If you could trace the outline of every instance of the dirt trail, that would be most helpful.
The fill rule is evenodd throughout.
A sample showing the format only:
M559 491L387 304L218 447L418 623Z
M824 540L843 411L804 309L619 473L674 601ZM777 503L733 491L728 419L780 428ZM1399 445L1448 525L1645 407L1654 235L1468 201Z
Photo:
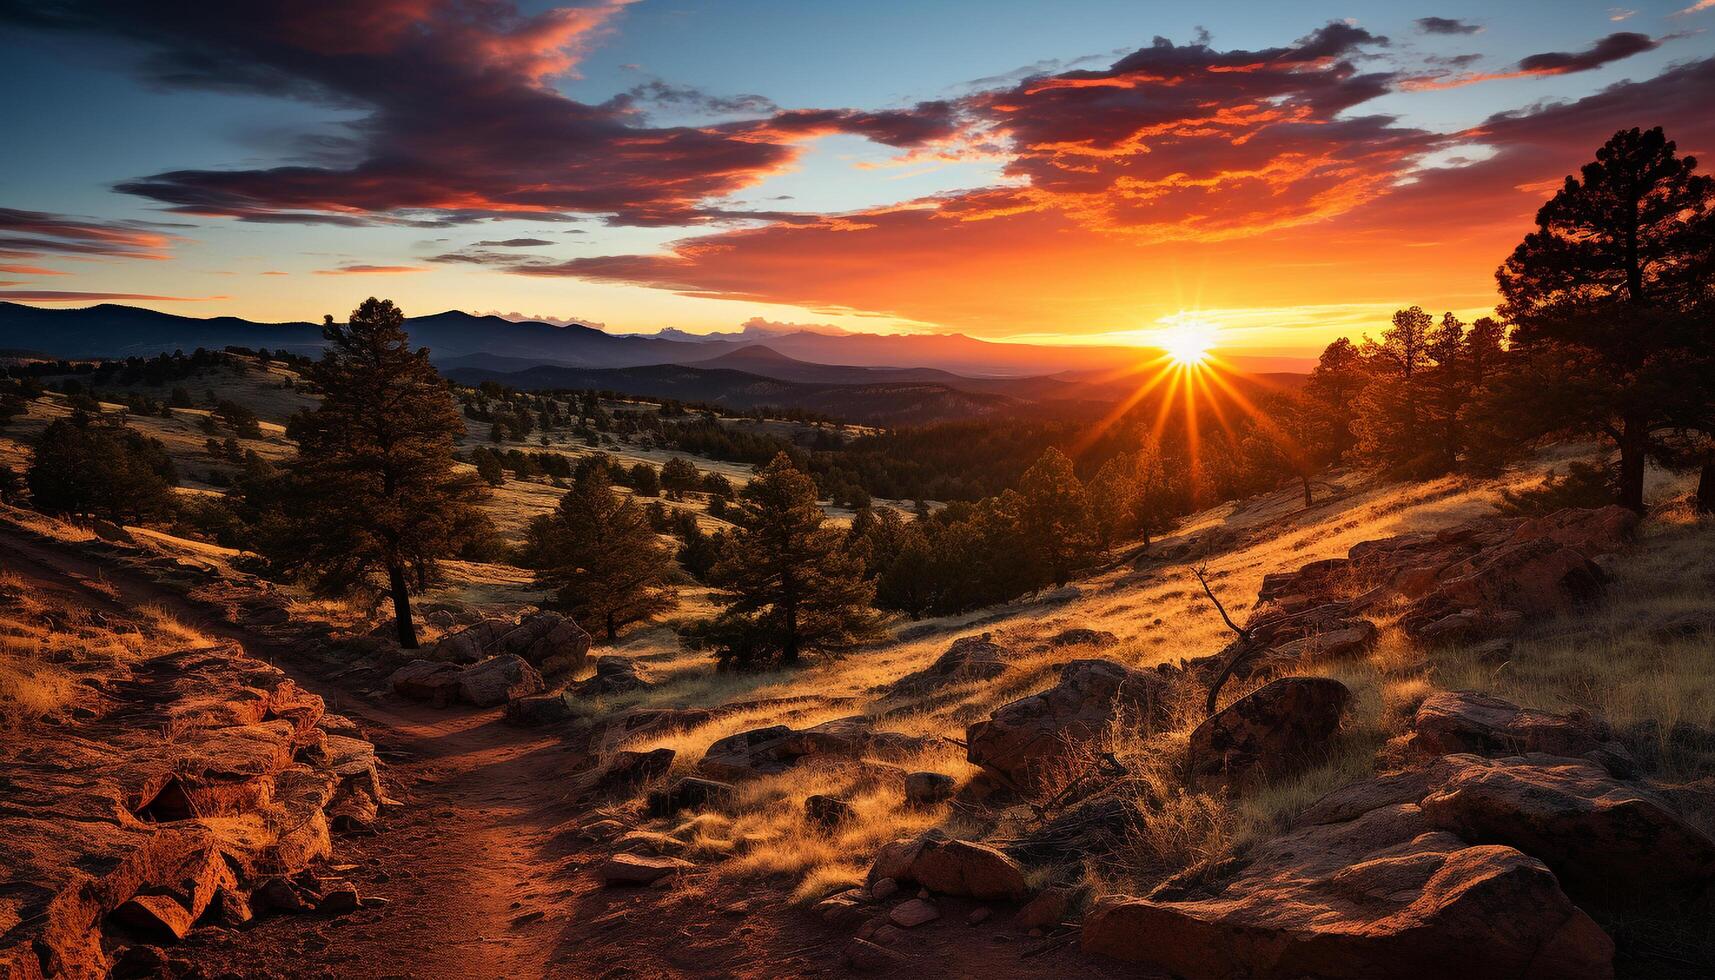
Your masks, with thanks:
M561 788L574 757L559 738L504 725L496 711L440 710L388 697L377 703L356 700L332 684L309 674L268 639L217 619L209 610L141 574L0 527L0 564L42 589L69 596L100 611L125 614L153 604L208 635L236 641L252 656L269 661L327 700L329 710L355 719L383 754L388 792L404 804L387 810L380 835L339 838L335 859L364 894L389 898L388 907L339 919L270 918L242 935L195 950L194 960L212 977L228 970L245 976L434 977L531 977L548 975L558 937L552 913L559 903L546 886L556 862L546 851L552 829L570 816Z

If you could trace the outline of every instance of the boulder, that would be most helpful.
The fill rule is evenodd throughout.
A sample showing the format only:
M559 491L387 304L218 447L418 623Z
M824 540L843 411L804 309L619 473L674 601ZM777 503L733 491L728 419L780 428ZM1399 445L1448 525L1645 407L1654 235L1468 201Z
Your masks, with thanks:
M1548 864L1571 894L1606 904L1621 895L1646 898L1689 894L1706 886L1715 874L1715 839L1680 815L1667 797L1642 785L1620 781L1600 766L1585 760L1534 754L1493 760L1458 755L1459 768L1421 801L1422 812L1432 824L1474 842L1502 844L1524 851Z
M991 901L1019 901L1029 893L1021 867L1003 852L984 844L949 838L937 831L931 831L919 837L900 839L886 845L878 852L868 878L872 882L890 878L896 881L913 881L932 892Z
M1592 759L1621 776L1629 775L1635 767L1626 748L1614 739L1607 726L1580 712L1565 715L1525 708L1491 695L1472 691L1433 693L1421 703L1414 717L1411 749L1431 755L1468 753L1487 756L1509 756L1535 753Z
M1342 659L1363 655L1375 646L1378 631L1372 622L1364 619L1352 619L1336 624L1332 628L1280 644L1269 651L1269 659L1293 663L1310 658L1323 659Z
M1076 913L1078 906L1084 899L1086 889L1074 886L1052 886L1044 889L1022 907L1013 917L1013 925L1022 929L1051 929L1060 925Z
M516 698L506 703L505 719L512 724L524 727L533 727L559 723L575 719L579 713L570 698L569 692L553 691Z
M956 782L952 776L936 772L920 771L907 774L905 778L904 791L906 802L913 807L923 807L934 806L952 797L956 787Z
M651 793L648 799L647 809L650 816L659 817L671 816L683 810L701 810L725 804L733 798L737 789L729 783L694 777L682 778L668 789Z
M594 658L595 675L575 686L580 697L595 697L646 689L652 685L639 674L635 661L628 657L608 655Z
M812 823L825 829L833 829L848 823L855 819L856 811L849 802L833 796L818 794L805 798L805 811L807 819Z
M552 676L575 672L581 668L591 643L591 636L573 621L557 613L545 611L524 617L517 626L500 634L494 641L494 653L516 655L546 674Z
M888 921L899 928L910 929L940 919L940 911L935 905L922 899L914 898L902 903L891 910L888 915Z
M457 632L444 637L433 648L432 659L450 663L473 664L489 655L493 651L500 636L514 628L515 624L510 620L494 618L483 620Z
M731 780L784 772L795 763L796 757L788 752L787 743L794 730L785 725L776 725L727 736L711 744L698 764L699 771L718 779Z
M460 700L479 707L489 707L504 704L513 699L541 692L544 688L543 679L533 666L517 655L508 654L489 659L459 671L457 677Z
M669 748L658 748L650 751L620 750L614 753L605 768L588 781L588 791L611 795L623 795L632 793L668 772L676 752Z
M1573 548L1590 557L1618 551L1634 538L1640 518L1637 513L1616 504L1593 509L1567 508L1545 516L1525 520L1512 532L1511 543L1518 543L1538 539L1546 539L1560 545Z
M1379 811L1382 825L1341 830L1319 827L1266 844L1251 870L1218 894L1174 899L1111 897L1099 901L1084 918L1081 937L1084 950L1146 965L1191 980L1232 978L1444 980L1447 976L1533 979L1613 977L1613 945L1608 936L1560 890L1553 874L1540 862L1507 846L1468 846L1448 833L1425 833L1402 813Z
M859 938L852 938L842 951L842 960L853 970L864 973L892 972L906 965L911 961L902 954L867 940Z
M1188 747L1189 771L1199 777L1221 777L1235 782L1283 773L1324 751L1339 729L1342 715L1350 699L1350 691L1340 682L1326 678L1292 677L1278 679L1247 695L1203 721L1191 734Z
M944 653L925 669L901 678L887 688L889 696L920 694L958 683L991 679L1009 670L1012 658L1006 648L995 642L991 633L985 633L962 637L954 641Z
M611 856L596 868L596 875L606 885L646 885L674 875L685 869L695 867L691 862L678 858L666 856L652 856L629 853L618 853Z
M1164 670L1140 671L1105 660L1074 660L1063 667L1058 685L1046 691L1012 702L994 711L989 720L970 725L967 731L967 753L969 761L999 775L1009 784L1027 793L1047 789L1054 767L1078 744L1096 740L1118 717L1147 731L1166 719L1172 675Z
M448 663L425 660L415 660L399 668L389 678L389 684L396 693L411 700L429 701L437 707L444 707L456 701L459 689L458 668Z

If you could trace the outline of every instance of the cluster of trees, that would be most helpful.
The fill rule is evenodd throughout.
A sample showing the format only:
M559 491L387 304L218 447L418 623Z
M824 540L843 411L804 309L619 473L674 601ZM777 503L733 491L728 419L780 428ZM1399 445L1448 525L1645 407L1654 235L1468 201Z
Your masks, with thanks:
M25 479L35 506L44 510L101 517L117 522L157 519L172 513L174 506L171 488L179 483L178 470L163 444L122 425L96 419L83 412L75 412L68 418L51 421L38 440L34 459Z

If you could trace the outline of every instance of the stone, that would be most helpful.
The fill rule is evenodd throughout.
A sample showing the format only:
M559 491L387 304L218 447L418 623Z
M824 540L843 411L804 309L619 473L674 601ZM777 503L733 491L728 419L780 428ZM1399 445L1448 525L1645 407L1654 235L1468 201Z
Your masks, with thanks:
M1439 980L1448 976L1538 978L1612 978L1614 944L1593 920L1570 901L1543 863L1508 846L1468 845L1452 834L1433 832L1410 804L1374 810L1342 825L1313 825L1262 844L1240 876L1208 892L1143 898L1116 896L1099 900L1082 921L1081 940L1085 951L1126 960L1192 980L1238 977Z
M460 700L479 707L490 707L504 704L513 699L541 692L544 687L543 679L534 667L517 655L507 654L486 660L460 671L457 675Z
M890 697L924 693L955 684L992 679L1007 671L1011 665L1011 654L993 639L993 634L985 633L962 637L954 641L944 653L925 669L900 678L886 689Z
M787 740L794 730L784 724L729 735L711 744L698 764L698 770L716 779L733 780L784 772L794 764L796 758L787 752Z
M729 783L695 777L686 777L675 783L670 789L657 791L650 794L647 808L650 816L659 817L671 816L683 810L700 810L721 806L731 801L737 789Z
M902 954L861 938L852 938L842 950L842 960L855 971L869 973L891 971L909 962L908 958Z
M818 794L806 798L805 803L806 818L813 824L831 830L846 824L855 819L856 813L850 803L836 797Z
M506 703L505 718L507 722L522 727L536 727L569 721L579 717L579 713L565 691L552 691L515 698Z
M1378 633L1377 628L1366 619L1347 620L1333 628L1283 643L1269 650L1270 659L1294 663L1307 659L1343 659L1361 656L1374 647Z
M587 791L607 795L623 795L635 792L668 772L675 757L675 751L669 747L645 751L633 750L619 750L613 754L606 767L589 781Z
M979 906L971 911L967 916L967 925L974 927L982 924L991 918L993 913L991 908L984 906Z
M1024 929L1051 929L1059 926L1074 914L1084 897L1085 889L1071 886L1055 886L1044 889L1019 909L1012 919L1013 926Z
M341 915L353 912L362 907L361 898L355 885L348 881L336 881L329 884L323 891L321 898L316 904L316 912L329 915Z
M895 907L889 913L889 922L903 929L915 928L940 918L940 911L935 905L922 899L913 898Z
M955 791L956 783L953 777L941 773L926 771L907 773L905 778L904 791L906 802L912 807L930 807L950 799Z
M871 898L876 901L883 901L895 894L899 891L899 886L896 880L892 878L881 878L870 883L868 890Z
M1680 815L1667 797L1646 787L1618 780L1602 767L1586 760L1532 754L1493 760L1458 755L1459 769L1420 802L1423 815L1435 826L1471 841L1512 846L1545 862L1572 895L1610 903L1619 895L1654 899L1665 894L1688 895L1705 886L1715 874L1715 839Z
M580 697L597 697L646 689L653 685L639 674L635 661L629 657L606 655L594 659L595 675L575 686Z
M606 885L641 885L652 884L694 866L691 862L675 857L642 855L629 853L619 853L610 856L596 868L596 875Z
M442 638L433 649L431 658L438 661L460 664L474 664L494 652L499 637L516 626L510 619L486 619Z
M952 839L936 830L915 838L903 838L885 845L878 851L868 877L872 883L888 877L897 882L914 882L934 893L974 898L989 901L1019 901L1029 893L1021 867L1011 858L997 849L984 844Z
M1342 714L1350 700L1350 691L1338 681L1325 678L1287 677L1271 682L1204 720L1191 734L1187 750L1190 773L1200 777L1222 777L1230 783L1282 774L1324 752L1340 726Z
M404 697L421 701L428 701L439 707L447 706L457 699L458 687L457 668L448 663L426 660L415 660L401 667L390 675L388 682L393 691Z
M1010 786L1026 793L1049 789L1053 768L1081 743L1088 743L1103 734L1118 717L1148 732L1166 719L1171 675L1164 671L1140 671L1105 660L1075 660L1063 666L1059 683L1051 689L1007 704L993 712L990 719L967 727L967 760L1001 777Z
M551 677L576 672L582 667L591 643L591 637L576 622L557 613L545 611L524 617L515 627L500 634L494 641L494 652L518 656Z
M1468 753L1489 756L1508 756L1535 753L1593 759L1621 776L1628 775L1636 768L1627 749L1605 727L1582 712L1566 715L1524 708L1497 697L1472 690L1434 693L1421 703L1413 719L1412 750L1433 755Z
M698 766L699 771L717 779L734 780L785 772L805 757L827 755L858 756L866 753L903 754L922 749L929 740L897 733L874 731L872 722L863 715L831 720L803 730L777 725L738 733L718 740L708 748Z

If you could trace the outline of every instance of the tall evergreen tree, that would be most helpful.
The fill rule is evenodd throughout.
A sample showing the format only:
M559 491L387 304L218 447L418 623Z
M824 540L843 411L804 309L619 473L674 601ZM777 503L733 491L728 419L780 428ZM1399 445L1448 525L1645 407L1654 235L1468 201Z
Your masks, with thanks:
M1662 436L1708 415L1708 406L1715 397L1715 333L1710 326L1715 292L1715 183L1657 129L1618 131L1537 213L1535 226L1497 271L1503 315L1514 327L1512 343L1539 382L1524 391L1546 426L1604 434L1619 450L1619 503L1642 512L1646 458L1667 452Z
M1325 348L1305 385L1305 394L1316 403L1316 412L1327 421L1332 459L1344 459L1355 447L1357 439L1353 429L1358 397L1370 379L1363 354L1348 338L1338 338Z
M449 388L429 362L427 349L411 350L402 312L389 301L369 298L342 325L327 316L323 331L329 348L308 374L323 398L317 408L294 415L286 430L299 446L289 470L289 487L268 550L283 569L303 575L318 591L336 595L384 578L393 603L399 643L409 649L418 645L410 613L410 593L425 586L435 563L489 529L477 505L488 492L476 475L454 469L453 447L465 427Z
M842 550L843 531L825 525L813 480L781 452L740 491L740 507L734 516L737 529L729 535L721 558L711 573L711 581L724 595L725 609L710 628L709 637L720 647L721 663L742 668L797 663L806 651L843 651L873 634L873 585L863 577L861 561Z
M1088 558L1095 545L1086 492L1068 457L1050 446L1019 480L1015 515L1026 553L1019 557L1029 563L1037 576L1058 586L1065 585L1072 573Z
M613 490L606 470L588 469L578 476L553 513L536 518L529 526L521 563L535 569L538 583L555 591L555 604L565 609L590 632L603 632L611 643L622 628L670 609L678 601L667 580L669 555L635 498L623 498Z
M1429 449L1425 421L1425 380L1430 368L1429 332L1434 319L1416 306L1395 312L1392 324L1379 341L1366 338L1362 347L1371 378L1358 398L1358 411L1352 426L1357 437L1356 452L1369 463L1395 468L1416 465Z

